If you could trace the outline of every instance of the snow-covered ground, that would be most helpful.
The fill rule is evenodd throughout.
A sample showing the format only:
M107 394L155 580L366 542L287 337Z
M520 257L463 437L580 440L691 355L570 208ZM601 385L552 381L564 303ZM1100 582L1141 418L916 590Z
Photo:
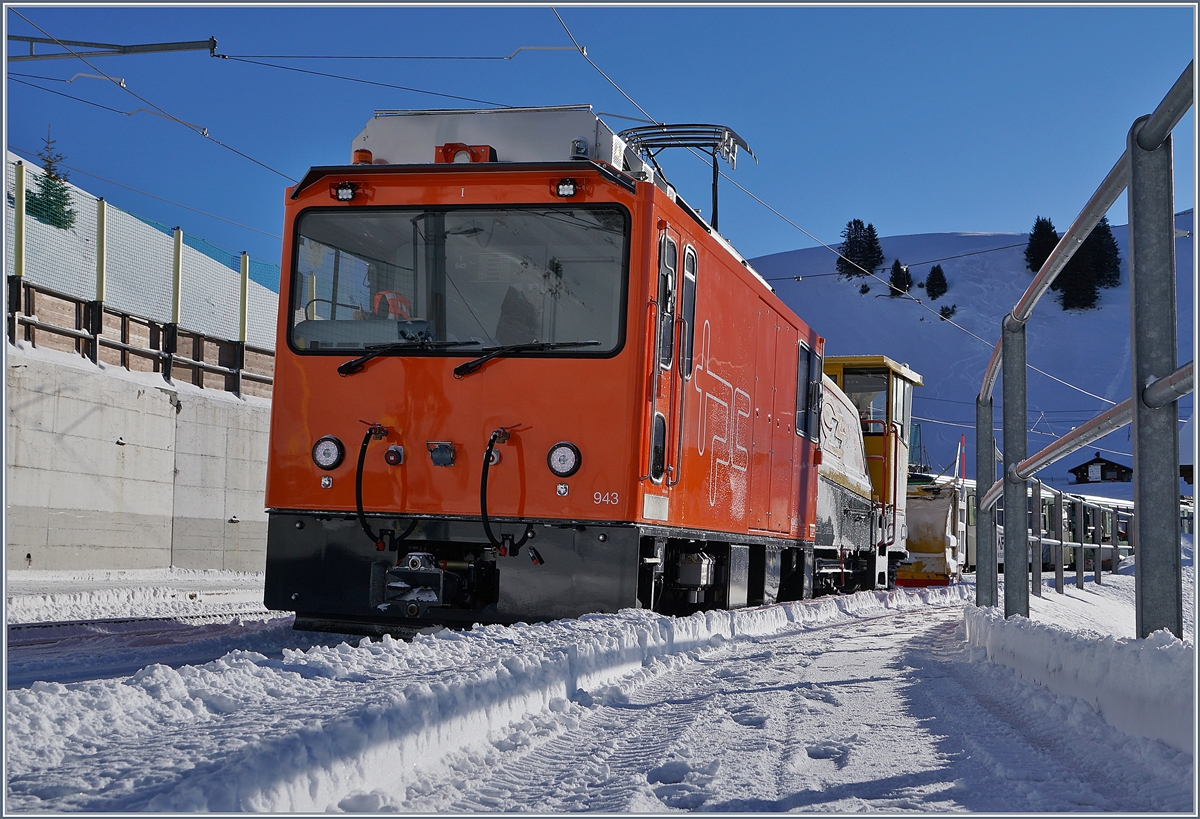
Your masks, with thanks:
M1049 588L1031 601L1032 623L977 612L970 581L948 589L878 592L674 619L635 610L554 622L421 635L409 642L292 634L289 621L246 606L237 615L219 592L252 589L261 577L228 573L162 573L153 577L51 574L10 573L8 608L20 621L111 617L118 608L126 618L180 616L170 635L66 634L56 658L10 642L7 659L33 658L9 684L5 730L7 811L270 811L463 812L480 810L646 812L837 811L1122 812L1194 810L1194 754L1130 719L1144 703L1192 703L1194 574L1190 537L1185 539L1186 639L1133 640L1133 564L1078 591L1069 581L1064 596ZM1064 693L1038 673L1098 681L1095 688ZM135 669L112 678L103 657L115 652ZM66 665L68 682L51 682L70 647L86 656ZM1133 687L1102 676L1112 660ZM1177 712L1165 721L1190 730L1194 715ZM90 658L100 674L80 677ZM190 655L210 651L207 663Z

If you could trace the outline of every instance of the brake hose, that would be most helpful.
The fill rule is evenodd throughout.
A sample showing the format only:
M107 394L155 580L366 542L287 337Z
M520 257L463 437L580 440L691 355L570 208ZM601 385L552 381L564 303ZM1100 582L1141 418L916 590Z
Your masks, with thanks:
M509 546L497 539L491 528L487 510L487 496L488 476L495 445L501 438L507 439L509 430L502 427L494 430L490 436L483 461L480 491L480 500L481 518L485 533L490 543L499 550L502 556L507 555ZM532 527L527 527L521 538L511 544L514 557L517 550L527 542L533 532ZM531 546L530 551L531 560L536 564L544 563L539 553Z
M371 440L375 437L381 437L386 434L386 428L378 424L370 424L361 445L356 471L355 495L358 520L365 534L378 548L382 542L382 532L377 536L371 529L365 517L362 496L363 474L366 455ZM414 518L404 532L395 538L394 542L404 541L415 529L418 521Z

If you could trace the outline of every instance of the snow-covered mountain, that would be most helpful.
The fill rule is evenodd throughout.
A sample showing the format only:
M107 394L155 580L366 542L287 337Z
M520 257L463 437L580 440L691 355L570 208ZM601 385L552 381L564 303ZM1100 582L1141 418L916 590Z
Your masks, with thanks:
M906 363L923 375L925 385L914 393L914 416L922 426L923 446L935 471L952 463L961 434L967 437L968 477L974 477L974 404L988 360L999 337L1001 319L1010 311L1034 277L1024 266L1027 233L939 233L881 237L886 266L896 259L909 266L914 282L923 282L934 263L943 266L949 291L935 302L914 284L911 298L891 298L884 282L863 278L848 280L836 275L834 252L820 246L751 259L753 266L776 287L779 296L827 340L826 353L831 355L882 354ZM1112 227L1121 252L1121 286L1102 291L1098 308L1085 311L1063 311L1053 291L1040 301L1027 327L1029 454L1131 394L1127 226ZM1179 362L1191 361L1194 331L1193 212L1177 214L1176 227L1189 233L1176 241ZM1096 451L1115 461L1132 465L1128 426L1045 469L1038 477L1058 488L1066 487L1070 468L1091 459ZM1087 494L1130 495L1132 484L1087 484ZM1184 461L1191 463L1191 421L1180 430ZM940 319L938 309L947 304L957 305L952 322ZM1181 402L1181 419L1191 419L1193 402L1190 395ZM1001 385L994 390L997 435L999 439ZM859 293L864 282L870 285L869 293Z

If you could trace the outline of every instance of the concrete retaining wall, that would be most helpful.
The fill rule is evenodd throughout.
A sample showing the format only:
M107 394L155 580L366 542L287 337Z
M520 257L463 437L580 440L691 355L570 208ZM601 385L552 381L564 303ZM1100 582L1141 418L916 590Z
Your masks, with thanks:
M266 515L263 510L270 401L182 385L168 385L159 375L94 365L79 356L22 345L7 345L7 483L6 552L8 569L129 569L178 568L262 571L265 564Z

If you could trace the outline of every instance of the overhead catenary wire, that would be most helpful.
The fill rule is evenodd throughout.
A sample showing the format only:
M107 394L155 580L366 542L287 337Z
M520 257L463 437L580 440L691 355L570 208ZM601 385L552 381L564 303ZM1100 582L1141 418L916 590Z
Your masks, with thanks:
M922 422L967 429L975 429L975 425L934 419L924 418L914 415L913 420ZM1087 448L1125 457L1132 457L1132 454L1096 446L1093 444ZM1044 432L1037 430L1030 429L1026 431L1033 435L1039 435L1054 438L1061 437L1050 433ZM998 433L1002 433L1002 428L994 427L993 432Z
M947 260L988 253L1025 246L1025 242L1020 244L1007 245L943 257L935 259L909 263L905 266L911 268ZM822 277L839 276L843 274L833 273L812 274L801 276L766 277L766 281L794 281Z
M76 79L83 78L104 79L115 83L121 87L125 87L124 78L113 78L90 74L82 73L77 73L69 79L50 77L12 72L8 72L7 77L22 77L47 81L66 83L73 83Z
M11 81L74 100L125 116L133 116L139 113L145 113L182 123L199 132L206 130L193 124L184 122L173 117L165 115L157 111L145 108L141 108L131 111L124 111L97 103L86 99L47 88L19 79L15 79Z
M232 61L273 68L288 71L358 83L455 100L499 107L513 107L503 103L444 93L425 90L417 88L317 71L295 67L264 62L258 60L219 54L214 54L216 58Z
M839 257L845 259L839 251L825 243L797 224L723 172L721 176L760 204L807 236ZM945 321L990 349L993 345L965 327L940 313L910 293L903 294L927 311ZM1027 368L1063 385L1110 405L1115 405L1116 402L1081 388L1028 363ZM890 289L896 289L889 282L873 272L867 270L851 260L845 260Z
M551 9L576 48L586 61L627 100L655 125L662 123L655 119L631 97L596 64L587 53L586 48L580 45L555 7L551 7Z
M15 8L10 8L12 12L78 59L102 77L116 84L124 91L150 107L160 115L183 126L218 145L245 159L294 183L298 181L284 173L210 135L206 128L189 123L171 114L159 106L136 93L122 82L121 83L98 68L81 55L43 29Z
M127 112L98 103L86 99L45 87L20 79L16 79L13 75L9 75L9 81L24 85L56 95L74 100L95 107L125 116L132 116L133 112Z

